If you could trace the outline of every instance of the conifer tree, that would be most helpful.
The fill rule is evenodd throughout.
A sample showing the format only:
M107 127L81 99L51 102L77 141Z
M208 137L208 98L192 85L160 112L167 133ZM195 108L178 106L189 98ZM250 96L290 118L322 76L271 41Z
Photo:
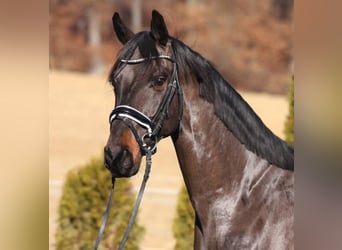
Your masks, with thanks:
M194 210L191 203L189 199L188 193L184 184L178 196L177 214L174 220L173 225L173 233L176 240L175 250L193 249L194 237L194 225L195 219L194 221L195 215Z
M289 104L289 112L286 119L284 131L287 143L294 144L294 75L292 75L290 81L289 92L288 96Z

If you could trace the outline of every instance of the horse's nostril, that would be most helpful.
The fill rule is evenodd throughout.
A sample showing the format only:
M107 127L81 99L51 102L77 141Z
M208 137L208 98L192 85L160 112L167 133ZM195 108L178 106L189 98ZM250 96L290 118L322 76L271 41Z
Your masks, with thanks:
M128 156L129 152L127 149L124 149L122 152L121 157L124 158Z
M129 150L121 147L114 147L110 148L105 146L104 151L104 166L111 172L113 176L118 177L126 177L131 176L137 172L138 168L136 167L135 169L133 160L132 155Z
M121 169L127 169L131 168L133 163L132 162L132 158L130 153L127 149L123 149L120 153L116 158L118 166L120 166Z

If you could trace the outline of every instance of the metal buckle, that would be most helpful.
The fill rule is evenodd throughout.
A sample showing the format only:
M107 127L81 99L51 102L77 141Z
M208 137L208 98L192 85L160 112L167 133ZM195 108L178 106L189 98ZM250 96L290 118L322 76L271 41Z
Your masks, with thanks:
M157 137L157 135L153 135L152 133L145 133L141 138L141 139L143 143L143 147L146 152L151 151L153 155L156 151L157 143L158 142Z

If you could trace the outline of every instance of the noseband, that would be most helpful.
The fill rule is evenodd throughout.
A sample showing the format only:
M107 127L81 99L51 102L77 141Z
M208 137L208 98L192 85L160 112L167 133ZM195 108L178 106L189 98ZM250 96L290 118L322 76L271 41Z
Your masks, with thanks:
M125 64L131 64L129 65L139 64L149 60L154 60L165 59L171 61L173 65L173 71L171 79L165 94L154 117L150 118L138 110L128 105L120 105L114 108L109 117L109 122L111 125L117 119L122 120L131 130L135 137L135 138L139 145L142 156L146 154L149 150L155 153L157 142L161 139L160 132L163 126L164 121L168 116L169 108L177 89L178 93L178 128L179 128L183 110L183 103L182 90L178 78L176 61L169 56L165 55L155 56L156 57L134 59L128 60L122 59L121 62ZM138 125L147 131L140 137L134 124Z

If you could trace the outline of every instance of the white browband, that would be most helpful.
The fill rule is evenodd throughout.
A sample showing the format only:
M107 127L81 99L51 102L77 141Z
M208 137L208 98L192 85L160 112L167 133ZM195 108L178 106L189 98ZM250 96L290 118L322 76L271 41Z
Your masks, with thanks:
M124 63L131 64L138 64L148 60L162 59L166 59L171 61L174 62L174 61L170 56L166 55L162 55L158 56L155 56L147 58L131 59L128 60L124 59L119 60Z

